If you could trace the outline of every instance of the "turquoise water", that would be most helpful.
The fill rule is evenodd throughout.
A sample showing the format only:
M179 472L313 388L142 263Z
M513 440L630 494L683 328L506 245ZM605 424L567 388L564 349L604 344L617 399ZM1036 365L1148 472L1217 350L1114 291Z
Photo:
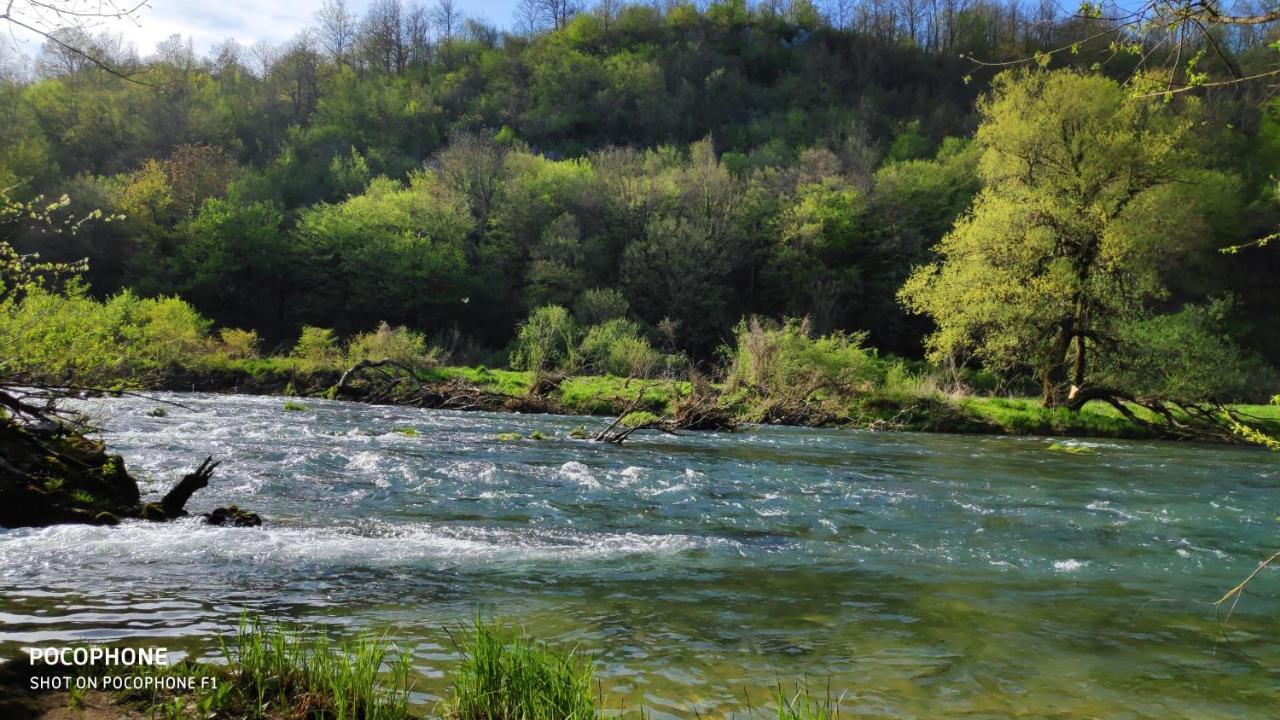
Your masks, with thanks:
M193 497L193 511L235 502L265 515L266 529L211 528L196 522L0 531L0 656L13 656L21 645L88 641L157 644L207 655L244 609L331 627L337 633L388 629L415 657L416 700L428 708L441 696L456 658L446 632L480 611L517 622L539 637L594 652L610 707L645 707L652 718L762 715L773 687L806 680L839 696L846 717L1227 718L1275 716L1280 682L1280 574L1263 572L1224 626L1210 603L1280 545L1280 455L1238 448L1110 441L1061 441L1093 450L1088 455L1052 451L1050 439L761 428L739 433L640 438L621 447L568 439L569 430L601 419L444 412L307 400L308 413L284 412L280 398L171 394L167 418L148 417L155 401L123 398L85 403L147 491L159 493L210 452L224 462L209 488ZM557 439L500 443L495 434L536 430Z

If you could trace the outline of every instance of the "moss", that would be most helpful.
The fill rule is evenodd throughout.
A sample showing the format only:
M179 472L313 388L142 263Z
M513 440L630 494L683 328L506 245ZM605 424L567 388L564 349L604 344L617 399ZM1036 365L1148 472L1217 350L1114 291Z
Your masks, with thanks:
M165 408L157 406L147 411L146 415L150 417L162 418L167 416L167 411Z
M89 492L82 490L76 490L70 493L71 502L82 505L95 505L99 503L99 499Z
M656 422L659 420L658 416L651 412L645 411L637 411L626 414L621 420L619 424L623 426L633 428Z
M287 412L307 412L308 408L304 405L300 403L292 401L286 401L283 406L283 410Z
M120 523L119 517L112 513L103 511L96 514L93 519L95 524L102 525L114 526Z
M1087 446L1067 444L1055 442L1049 445L1046 449L1053 452L1083 455L1090 455L1097 454L1095 450Z
M163 521L169 518L162 506L157 503L148 503L141 508L139 515L142 519L150 521Z
M500 433L494 436L493 439L500 442L517 442L523 439L519 433L511 432L506 432L504 433Z
M396 428L391 432L408 437L416 437L420 435L419 431L415 428L411 427L403 427L399 428Z
M585 425L580 425L569 433L569 437L575 439L586 439L589 437Z
M535 441L541 441L549 439L548 437L541 432L536 430L531 432L527 439Z

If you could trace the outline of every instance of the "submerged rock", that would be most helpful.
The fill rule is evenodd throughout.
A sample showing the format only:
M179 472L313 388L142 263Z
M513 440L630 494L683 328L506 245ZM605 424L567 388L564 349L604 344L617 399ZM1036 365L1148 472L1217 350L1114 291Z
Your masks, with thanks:
M241 509L234 505L219 507L203 516L208 524L219 526L228 525L236 527L257 527L262 525L262 519L258 514Z

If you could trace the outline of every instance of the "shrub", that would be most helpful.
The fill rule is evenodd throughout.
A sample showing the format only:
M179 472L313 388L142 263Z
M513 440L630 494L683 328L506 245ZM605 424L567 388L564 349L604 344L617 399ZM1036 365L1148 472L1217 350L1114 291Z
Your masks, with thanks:
M823 389L845 395L868 388L883 377L874 351L863 348L864 333L837 333L815 338L811 337L808 322L791 319L779 325L753 318L735 328L736 347L727 352L731 359L728 379L732 387L744 387L767 396L790 396L803 399Z
M211 323L200 315L190 304L176 297L160 297L138 301L135 313L141 330L138 353L146 362L158 365L174 364L182 361L203 358L209 350L207 334Z
M1099 354L1099 372L1095 384L1119 388L1139 395L1185 402L1194 402L1212 399L1224 401L1240 399L1258 392L1251 381L1261 363L1247 355L1231 337L1220 329L1231 307L1228 300L1219 300L1206 305L1188 305L1178 312L1145 318L1129 324L1121 335L1123 341L1113 348L1101 348Z
M300 337L291 352L291 356L307 363L318 366L335 366L341 357L341 352L334 334L331 329L308 326L303 326Z
M121 333L126 320L117 298L106 304L97 302L79 293L62 296L34 288L20 301L8 301L0 307L0 366L12 371L22 371L65 378L91 379L96 376L114 372L128 363L132 342ZM129 303L137 300L128 294Z
M625 316L629 308L629 304L622 292L614 288L584 290L576 299L573 310L576 320L585 325L594 325Z
M633 321L617 318L588 328L579 348L582 367L595 372L625 377L646 377L652 375L663 358L641 334L639 326Z
M224 328L219 332L220 350L226 357L234 360L255 359L259 357L259 346L260 340L256 331L231 328Z
M389 359L413 368L427 368L438 363L439 352L434 348L429 348L425 336L401 326L393 328L383 321L375 331L357 335L349 341L347 351L347 361L350 365L363 360L376 360Z
M463 656L443 716L459 720L595 720L602 717L593 688L592 664L573 649L565 654L524 636L518 636L497 625L477 620L470 635L459 649Z
M537 309L519 326L515 346L509 359L512 369L537 371L557 369L567 372L574 372L578 366L578 351L579 327L563 306L549 305Z

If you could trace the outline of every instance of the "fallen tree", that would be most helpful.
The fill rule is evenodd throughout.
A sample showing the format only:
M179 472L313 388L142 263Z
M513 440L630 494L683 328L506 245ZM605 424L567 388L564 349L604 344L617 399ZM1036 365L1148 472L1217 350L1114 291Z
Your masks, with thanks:
M1080 389L1074 389L1065 407L1072 411L1078 411L1092 401L1104 402L1112 407L1130 422L1149 431L1156 437L1161 439L1254 444L1280 449L1280 443L1255 426L1239 411L1217 401L1186 402L1156 397L1141 397L1113 388L1092 387ZM1146 411L1147 417L1138 411Z
M649 430L675 435L681 430L716 431L735 431L740 423L733 411L722 402L719 394L712 390L709 384L695 379L689 393L679 395L669 413L660 415L644 408L647 385L642 386L623 411L613 421L594 436L592 440L617 444L621 444L637 432Z

